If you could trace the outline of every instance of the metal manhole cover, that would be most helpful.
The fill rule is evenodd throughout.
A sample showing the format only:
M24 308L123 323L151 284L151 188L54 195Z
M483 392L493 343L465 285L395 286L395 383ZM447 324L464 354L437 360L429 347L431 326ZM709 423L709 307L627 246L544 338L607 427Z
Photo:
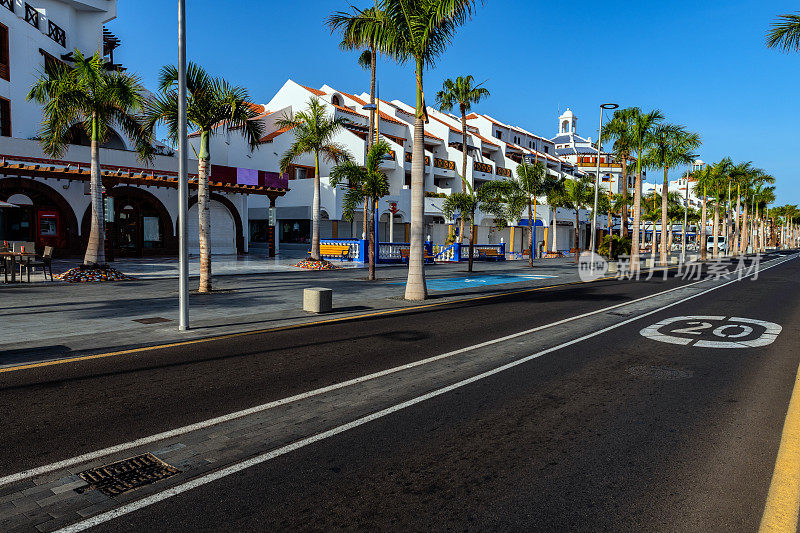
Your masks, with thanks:
M627 368L627 372L638 377L646 377L659 380L678 380L691 378L694 374L690 371L663 366L654 366L638 365Z
M159 317L146 317L148 318L134 319L132 320L144 324L153 324L158 323L169 322L172 320L167 318Z
M109 496L113 497L138 488L175 475L182 471L162 461L150 453L146 453L134 457L82 472L78 475L89 484L88 489L96 489ZM84 491L88 487L83 487Z

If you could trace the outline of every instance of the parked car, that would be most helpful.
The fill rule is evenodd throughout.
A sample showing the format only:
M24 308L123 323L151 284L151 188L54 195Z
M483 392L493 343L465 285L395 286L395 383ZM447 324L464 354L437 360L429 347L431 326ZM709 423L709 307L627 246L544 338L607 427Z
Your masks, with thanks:
M718 247L719 251L723 252L727 252L727 238L724 236L717 236ZM707 243L706 245L707 251L712 252L714 245L714 237L714 235L707 236Z

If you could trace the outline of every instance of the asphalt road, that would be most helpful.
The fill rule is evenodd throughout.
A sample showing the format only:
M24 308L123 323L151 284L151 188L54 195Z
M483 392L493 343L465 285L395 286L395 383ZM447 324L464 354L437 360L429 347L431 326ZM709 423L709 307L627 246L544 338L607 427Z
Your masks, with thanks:
M800 355L796 332L800 326L800 261L792 260L762 273L757 281L740 281L554 352L100 525L107 531L383 529L387 530L650 531L755 531L761 518ZM689 283L673 278L660 282L606 281L452 304L422 310L141 352L136 354L0 374L0 403L15 422L0 434L0 474L7 474L430 356ZM772 322L784 328L773 344L758 348L724 349L665 343L641 336L640 330L665 319L688 315L734 316Z

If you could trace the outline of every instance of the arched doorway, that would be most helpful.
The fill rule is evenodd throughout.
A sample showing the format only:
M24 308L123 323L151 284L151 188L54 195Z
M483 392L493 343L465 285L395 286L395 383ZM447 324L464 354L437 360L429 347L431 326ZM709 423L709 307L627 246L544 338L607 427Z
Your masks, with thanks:
M0 179L0 199L18 206L17 208L4 209L4 215L0 221L0 239L8 241L24 241L35 242L37 251L41 252L45 246L54 246L57 255L78 255L83 251L79 237L77 219L72 208L64 197L51 187L33 179L17 177Z
M106 194L106 207L110 212L105 213L107 246L112 252L113 256L122 257L136 257L172 254L178 250L172 227L171 217L161 201L150 193L140 188L121 186L108 190ZM87 239L90 231L91 205L84 214L82 221L82 235Z
M210 198L211 254L220 255L230 255L244 252L243 226L237 210L230 200L218 194L211 193ZM189 254L199 254L199 216L196 195L189 200L190 207L188 215L188 228Z

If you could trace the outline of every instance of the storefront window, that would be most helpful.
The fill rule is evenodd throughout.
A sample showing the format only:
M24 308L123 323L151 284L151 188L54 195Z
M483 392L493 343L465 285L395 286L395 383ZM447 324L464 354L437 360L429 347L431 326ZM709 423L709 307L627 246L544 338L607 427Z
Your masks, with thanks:
M311 231L310 232L311 220L280 220L280 242L291 243L309 243Z

